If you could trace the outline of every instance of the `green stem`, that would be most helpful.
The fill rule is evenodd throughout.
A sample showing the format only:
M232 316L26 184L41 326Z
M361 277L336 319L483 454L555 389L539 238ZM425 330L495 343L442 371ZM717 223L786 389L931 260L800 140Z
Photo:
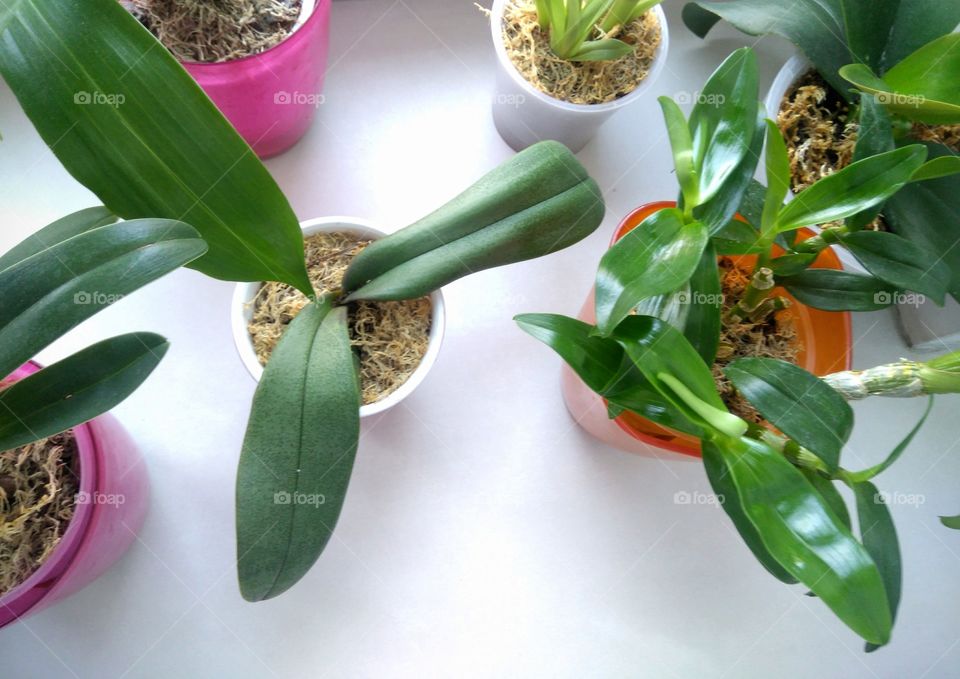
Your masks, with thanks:
M960 373L951 366L954 354L925 363L902 359L896 362L874 367L860 371L852 370L830 374L821 379L848 400L860 400L872 396L904 398L935 394L960 393Z
M752 279L739 302L728 311L728 321L733 322L752 316L770 294L775 285L772 269L765 267L760 267L754 274Z
M818 254L831 245L840 243L842 236L849 232L845 225L830 227L821 230L820 234L814 236L798 244L794 247L794 251L798 253L803 253Z

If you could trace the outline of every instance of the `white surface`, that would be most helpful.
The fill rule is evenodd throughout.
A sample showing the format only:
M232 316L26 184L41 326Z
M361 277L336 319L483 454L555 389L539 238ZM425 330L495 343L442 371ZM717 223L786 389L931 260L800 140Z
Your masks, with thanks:
M446 315L442 290L435 290L430 295L431 307L431 323L428 347L423 359L414 371L400 387L380 400L360 407L360 418L369 418L393 408L410 395L426 378L438 358L444 337ZM253 301L261 287L261 282L235 284L231 305L231 327L235 345L241 360L251 376L258 382L263 374L263 368L257 357L253 342L248 331L248 325L253 315ZM387 233L366 220L352 217L330 216L308 219L300 224L305 237L323 232L329 233L346 232L362 239L378 239Z
M334 540L311 573L291 592L269 603L244 604L235 584L233 494L235 467L254 383L233 350L229 319L232 285L183 270L107 310L43 355L49 360L110 334L136 329L163 332L174 344L164 362L143 388L116 410L147 456L155 494L140 543L105 577L67 602L0 632L2 679L73 677L561 677L937 679L960 676L960 534L940 527L936 515L960 511L960 468L955 399L940 400L928 426L902 461L878 480L885 490L922 495L925 504L893 506L905 556L904 598L892 645L871 655L862 655L860 642L817 601L766 576L739 541L722 511L713 506L676 504L675 493L709 492L699 463L631 456L598 445L569 420L559 393L559 359L513 326L512 315L529 311L577 312L616 221L638 203L675 196L669 152L654 94L691 96L718 62L746 39L725 26L703 44L680 26L680 1L666 0L674 41L667 68L647 100L612 119L580 156L605 191L610 211L601 230L580 245L546 259L476 275L447 287L448 327L443 351L430 377L404 404L366 425L351 488ZM333 4L334 43L324 105L312 132L294 149L268 163L301 218L350 213L398 228L429 211L511 154L493 129L489 105L494 63L487 22L467 0L350 0ZM94 203L43 147L6 88L0 91L0 194L5 211L0 250L57 217ZM879 459L907 429L923 403L878 401L856 406L861 425L844 457L851 466ZM861 315L855 323L857 365L864 366L906 354L889 312ZM765 89L789 50L773 40L758 44Z

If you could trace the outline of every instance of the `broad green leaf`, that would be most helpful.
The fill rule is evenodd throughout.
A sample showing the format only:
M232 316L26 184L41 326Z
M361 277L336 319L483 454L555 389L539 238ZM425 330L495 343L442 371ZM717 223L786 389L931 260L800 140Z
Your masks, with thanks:
M547 141L534 145L502 164L448 203L416 223L371 244L353 259L344 278L344 289L351 292L348 300L391 300L415 298L429 293L465 275L489 268L539 257L572 245L593 232L602 222L604 211L603 199L599 188L573 154L563 144Z
M762 232L767 233L772 230L776 222L777 216L790 189L790 165L785 143L778 127L772 120L766 120L766 174L768 182L768 189L764 204L760 228Z
M941 156L927 162L918 169L911 178L911 182L924 181L951 176L960 173L960 157L956 156Z
M9 267L35 254L60 242L94 229L116 222L118 218L103 207L94 207L81 210L55 221L33 234L0 257L0 271Z
M674 291L688 281L698 264L709 240L709 233L699 221L685 225L681 211L673 208L657 211L622 238L606 252L601 260L596 281L596 307L597 325L602 334L609 335L639 302L647 298Z
M783 37L798 47L816 67L828 82L841 94L846 94L846 85L837 73L841 67L854 61L846 42L840 0L797 0L786 6L781 0L736 0L720 2L694 2L702 10L715 14L745 33L755 36L774 34ZM695 12L685 8L683 17L688 26L703 37L716 21L702 12Z
M813 470L801 469L807 479L824 500L844 526L848 529L851 529L851 518L845 502L832 480L826 478L819 473Z
M699 180L699 202L705 203L717 194L749 153L755 135L759 108L757 63L754 53L745 47L731 54L710 77L699 96L689 118L689 128L691 132L695 167Z
M848 626L867 641L884 645L890 638L892 622L882 577L870 556L800 471L778 452L766 444L749 438L734 439L721 438L715 441L726 461L746 514L757 530L767 550L794 577L808 587Z
M0 374L7 375L71 328L133 291L196 258L207 248L194 229L185 223L161 219L144 219L101 226L50 245L0 272L0 290L4 291L4 302L0 309Z
M772 424L789 437L818 456L832 472L839 464L841 450L849 438L853 427L853 412L842 396L817 377L795 365L775 358L739 358L725 367L724 372L741 394Z
M889 199L884 208L884 216L892 231L938 255L953 273L949 292L956 297L960 297L960 246L956 226L960 221L960 174L918 183L910 183ZM932 159L958 157L944 146L932 144L927 146Z
M864 63L873 69L880 69L887 39L897 16L897 9L903 0L882 0L878 2L870 0L841 0L840 4L842 13L845 39L849 49L856 60Z
M942 305L946 293L950 286L952 273L939 254L893 233L873 231L860 231L840 236L841 242L864 266L874 276L898 288L923 294Z
M902 575L900 550L897 535L892 517L882 496L870 481L851 484L856 498L858 519L860 530L861 541L878 569L884 584L890 611L891 621L895 620L901 594ZM880 646L874 643L867 643L866 652L874 651Z
M841 76L865 93L871 95L890 112L910 120L936 125L941 124L952 124L960 122L960 97L945 93L936 78L928 78L928 82L921 81L912 87L898 88L888 80L890 73L884 78L879 78L863 64L851 64L840 69ZM947 75L947 79L955 80L957 75L955 70L952 75ZM930 88L929 92L922 90L925 86ZM941 99L945 94L949 100Z
M611 61L619 59L634 51L635 47L616 39L601 39L603 40L588 41L582 44L569 58L570 61Z
M703 440L701 444L703 463L712 488L717 497L721 499L721 505L748 547L763 567L777 579L787 584L794 584L798 582L769 552L764 545L759 533L744 511L726 459L712 440Z
M816 253L793 253L782 255L771 260L768 267L774 272L775 276L780 277L797 275L807 270L816 260L818 256Z
M155 368L170 346L165 339L152 333L130 333L99 342L15 383L0 392L0 450L10 450L67 430L107 412L134 392Z
M941 523L946 527L957 530L960 530L960 515L955 516L941 516L940 519Z
M776 223L779 231L820 224L848 217L883 202L907 183L913 174L926 160L927 150L921 145L912 145L900 149L870 157L852 164L843 169L820 180L797 196L780 213Z
M845 478L852 483L862 483L870 480L884 471L897 461L902 454L909 446L928 418L934 402L934 397L930 395L926 409L920 419L907 435L882 462L867 469L857 472L847 472Z
M160 217L185 221L195 226L209 245L209 252L192 266L216 278L241 281L278 280L312 293L305 267L301 233L293 211L267 170L171 54L116 0L20 0L0 5L0 72L46 143L73 176L96 195L114 213L127 219Z
M808 306L827 311L872 311L888 307L896 301L896 288L872 276L826 269L809 269L800 274L781 277L778 282L802 303Z
M883 106L876 102L874 97L861 97L859 101L859 128L853 158L853 163L877 155L894 150L896 146L890 117ZM880 212L882 206L878 204L868 209L851 216L846 221L847 228L852 231L861 230L873 221ZM916 175L911 176L911 182Z
M882 78L898 92L920 95L928 99L948 103L960 108L960 88L957 81L960 76L960 33L949 33L921 47L884 73ZM954 122L960 121L959 117Z
M612 5L614 0L594 0L581 8L580 3L568 3L569 13L564 33L560 38L554 51L563 58L568 58L577 51L578 47L589 37L602 17Z
M685 301L688 308L682 328L683 334L701 357L706 365L711 366L715 361L719 342L723 296L716 254L713 245L708 243L698 265L690 279L690 290Z
M940 0L899 0L897 16L886 39L882 72L894 66L919 49L938 38L954 31L960 22L960 3Z
M687 121L678 105L668 97L663 96L658 98L664 117L670 141L677 179L680 184L685 206L696 206L699 202L699 180L694 163L692 139Z
M751 226L739 220L731 220L721 229L712 236L711 241L715 247L718 255L730 255L759 254L766 250L759 241L759 233Z
M682 8L682 19L687 28L696 35L701 38L705 38L714 25L720 21L720 16L702 7L694 2L689 2Z
M239 579L242 596L249 601L260 601L280 595L303 577L325 548L339 517L351 475L359 437L359 382L350 345L345 306L332 309L327 301L307 305L292 322L271 356L256 391L239 464L237 483L237 538Z

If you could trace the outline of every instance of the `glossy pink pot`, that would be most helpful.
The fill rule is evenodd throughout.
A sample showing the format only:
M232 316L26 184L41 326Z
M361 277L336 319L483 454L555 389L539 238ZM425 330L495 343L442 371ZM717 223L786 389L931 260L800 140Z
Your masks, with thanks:
M128 434L112 416L104 415L73 429L78 448L76 473L79 477L79 492L74 516L59 544L37 571L17 587L0 597L0 627L46 608L78 591L95 580L123 555L135 539L144 519L149 501L149 487L145 465ZM40 366L34 363L24 365L11 376L15 379L21 379L39 370Z
M290 148L306 133L322 100L322 89L327 59L331 0L316 0L316 5L310 17L284 41L262 53L222 63L206 63L184 62L183 65L241 135L261 158L276 155Z

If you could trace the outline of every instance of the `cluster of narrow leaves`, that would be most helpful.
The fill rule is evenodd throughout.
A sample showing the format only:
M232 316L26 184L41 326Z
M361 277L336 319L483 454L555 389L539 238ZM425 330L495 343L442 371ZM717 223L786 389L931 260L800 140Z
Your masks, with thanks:
M752 254L773 271L774 280L807 304L829 310L874 309L891 303L897 290L919 291L942 302L951 276L933 253L894 234L862 231L864 220L897 191L932 172L924 145L913 145L875 152L822 180L784 207L789 178L786 149L774 123L765 120L757 103L756 63L752 51L743 49L730 56L706 84L701 102L728 102L723 107L698 103L687 119L672 100L661 99L673 151L680 193L677 206L658 209L611 247L600 262L596 280L596 325L553 314L527 314L516 317L520 327L555 350L587 386L605 399L611 418L628 409L658 424L700 438L706 472L725 509L758 561L784 583L803 583L872 648L888 642L899 598L900 562L894 525L871 479L892 464L908 444L916 430L880 465L856 474L843 469L840 456L853 428L853 413L842 397L821 380L793 364L773 359L737 359L726 366L726 376L775 430L748 424L728 411L717 391L712 371L722 321L720 304L693 305L683 314L652 315L639 309L670 309L672 296L719 298L717 254ZM871 273L858 274L811 268L820 252L831 244L849 248ZM860 540L836 487L837 482L849 485L857 499ZM769 190L751 181L765 135ZM845 220L816 237L799 243L795 233L800 227Z
M606 36L619 27L630 23L661 2L661 0L537 0L536 5L540 29L548 33L552 51L560 58L571 61L597 61L616 60L630 53L634 47L618 39Z
M50 224L0 257L0 286L4 291L4 303L0 309L0 375L7 376L72 328L115 301L163 275L203 255L207 246L192 227L182 222L162 219L142 219L121 223L103 207L80 211ZM135 332L103 340L27 377L0 392L0 450L12 449L66 430L102 414L131 394L151 373L168 349L167 341L154 333Z

